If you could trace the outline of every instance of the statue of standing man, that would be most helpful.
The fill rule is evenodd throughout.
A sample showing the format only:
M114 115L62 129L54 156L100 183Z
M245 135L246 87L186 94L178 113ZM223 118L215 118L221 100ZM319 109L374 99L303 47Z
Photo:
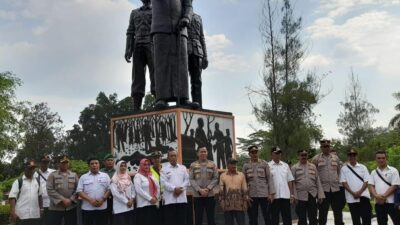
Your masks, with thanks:
M188 35L187 28L191 20L193 12L192 7L191 0L152 0L152 21L151 32L153 36L154 52L156 102L155 107L159 109L168 107L168 102L176 101L177 105L188 106L194 108L199 108L199 103L189 101L188 86L188 65L187 42Z
M146 78L145 80L146 65L149 69L151 88L151 93L155 95L154 67L153 58L153 46L150 33L152 20L152 11L151 0L141 0L144 5L139 8L131 11L129 26L127 31L127 35L125 57L126 61L130 64L130 60L133 56L132 78L131 95L133 99L133 108L135 112L141 110L142 101L145 93Z

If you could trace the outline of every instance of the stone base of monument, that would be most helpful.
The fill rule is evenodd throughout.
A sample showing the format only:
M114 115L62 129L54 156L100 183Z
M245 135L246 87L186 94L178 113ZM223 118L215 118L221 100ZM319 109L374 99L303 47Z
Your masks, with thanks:
M168 150L172 148L178 151L178 162L189 168L190 164L197 159L196 150L198 146L205 146L208 151L208 158L216 163L219 169L225 169L227 159L236 156L235 142L234 117L232 113L201 109L203 110L193 110L181 107L172 107L165 110L140 112L128 115L116 116L111 119L111 143L112 152L115 156L117 161L122 159L128 162L128 167L131 171L137 169L140 160L155 151L160 151L162 154L162 161L166 163Z

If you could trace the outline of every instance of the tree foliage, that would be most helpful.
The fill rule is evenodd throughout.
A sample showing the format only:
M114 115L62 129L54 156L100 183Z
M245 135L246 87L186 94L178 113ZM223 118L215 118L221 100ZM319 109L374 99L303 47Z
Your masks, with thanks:
M398 111L399 113L396 114L390 121L389 125L390 127L400 129L400 102L395 106L396 111ZM396 92L398 93L394 93L393 95L397 101L400 101L400 96L400 92Z
M349 78L350 80L350 85L347 92L346 91L345 101L340 103L343 107L343 111L339 114L339 118L337 120L337 124L339 128L340 133L345 136L346 140L349 145L354 146L361 148L371 136L373 131L372 126L374 122L373 115L380 111L367 101L361 90L361 85L359 81L357 76L354 75L353 71L352 71Z

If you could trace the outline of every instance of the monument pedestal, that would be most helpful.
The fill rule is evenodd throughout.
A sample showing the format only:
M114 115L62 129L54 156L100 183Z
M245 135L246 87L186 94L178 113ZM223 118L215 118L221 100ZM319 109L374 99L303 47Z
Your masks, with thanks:
M228 158L234 157L236 153L234 123L234 117L232 113L208 110L203 109L199 110L194 110L181 107L172 107L165 110L140 112L128 115L112 117L111 122L111 143L112 152L118 161L122 159L128 162L128 168L131 170L137 168L141 159L146 157L156 150L162 152L162 162L167 161L167 153L170 148L178 150L178 162L189 168L190 164L197 159L196 151L198 147L206 147L208 151L208 158L216 163L219 169L226 168L226 162Z

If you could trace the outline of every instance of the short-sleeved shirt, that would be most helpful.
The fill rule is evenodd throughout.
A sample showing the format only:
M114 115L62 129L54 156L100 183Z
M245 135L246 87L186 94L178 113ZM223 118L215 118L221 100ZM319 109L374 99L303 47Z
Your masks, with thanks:
M325 197L317 170L314 164L308 163L302 164L299 162L292 166L291 170L294 177L295 187L296 188L295 193L297 199L301 201L308 201L310 193L314 198L317 197L321 199Z
M339 174L340 176L341 163L338 157L332 153L328 155L327 156L322 153L321 153L317 155L312 159L312 163L316 165L321 182L324 192L336 192L340 190L340 183Z
M242 170L246 178L249 190L249 197L269 197L270 194L275 194L275 188L272 176L270 172L269 166L267 162L263 160L259 160L258 162L251 162L245 163Z
M42 186L37 182L36 178L29 179L23 174L22 181L22 185L20 190L19 187L18 179L14 181L11 190L9 194L9 198L15 198L16 200L15 212L17 216L21 219L35 219L40 218L40 209L39 204L38 197L42 195Z
M367 168L363 165L358 163L354 166L348 163L341 168L340 181L342 183L346 182L351 190L355 192L361 189L365 182L367 182L370 180L370 176ZM360 202L360 199L354 199L353 195L351 193L346 190L345 195L347 203L355 203ZM370 194L368 190L368 188L367 188L362 192L361 196L368 198L370 198ZM362 182L347 166L350 166L363 180Z
M378 168L371 173L371 178L369 182L370 185L374 185L376 190L377 194L384 194L390 186L385 183L379 176L376 171L377 169L383 178L393 186L396 185L400 185L400 180L398 171L395 167L387 166L386 168L382 170ZM391 194L391 195L387 197L387 203L394 203L394 194Z
M267 164L269 165L271 174L272 174L275 187L275 199L290 199L290 191L288 183L289 182L294 180L291 170L288 165L287 163L280 161L277 163L272 160Z
M89 172L83 175L82 175L78 183L77 189L76 193L83 192L93 199L99 199L99 200L103 198L105 193L109 190L110 184L110 178L106 173L100 172L99 172L95 174L91 172ZM96 207L92 206L89 202L84 200L82 203L82 209L85 210L91 211L92 210L102 210L107 208L107 201L104 202L100 207Z

